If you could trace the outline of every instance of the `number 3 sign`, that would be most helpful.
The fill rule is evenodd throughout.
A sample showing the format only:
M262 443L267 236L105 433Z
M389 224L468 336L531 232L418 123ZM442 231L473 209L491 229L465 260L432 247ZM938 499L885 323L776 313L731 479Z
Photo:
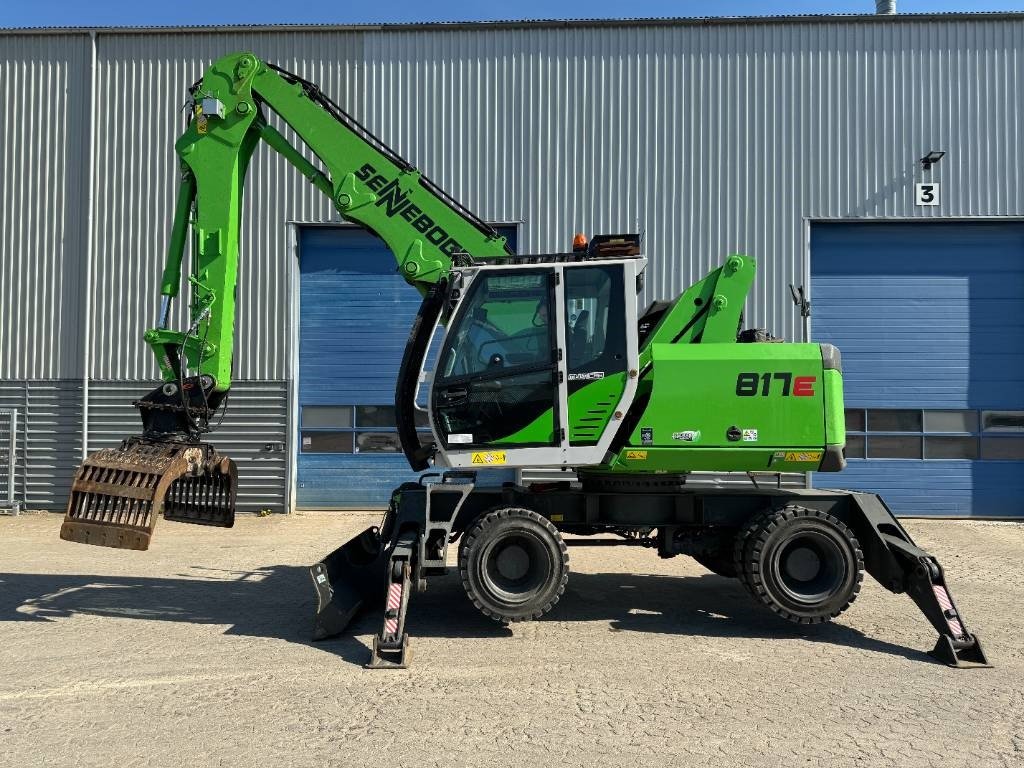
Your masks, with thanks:
M915 184L915 204L918 206L938 206L940 201L940 187L939 183L927 182L920 182Z

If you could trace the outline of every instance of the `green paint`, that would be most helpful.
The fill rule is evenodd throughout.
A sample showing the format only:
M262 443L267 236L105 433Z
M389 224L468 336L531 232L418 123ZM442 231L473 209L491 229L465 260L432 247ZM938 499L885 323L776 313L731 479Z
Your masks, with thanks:
M597 443L608 425L625 389L626 373L624 372L590 382L571 394L568 399L569 419L569 442L574 445L592 445Z
M826 443L824 418L825 392L820 347L816 344L775 344L701 343L697 344L655 344L650 347L652 369L645 382L651 399L613 467L619 471L799 471L816 468L807 462L775 462L769 466L776 452L821 451ZM756 391L751 397L737 394L737 378L743 373L757 376ZM813 396L796 396L794 390L796 377L813 377ZM629 450L649 451L646 461L624 459ZM727 433L734 427L740 430L741 440L730 440ZM685 433L700 431L699 440L684 440ZM767 395L763 395L764 373L769 375ZM756 439L742 440L744 429L750 438L756 429ZM643 440L649 430L650 441Z
M842 374L839 370L830 369L823 372L825 400L825 423L826 443L830 445L845 445L845 421Z
M600 379L589 383L570 395L568 399L570 422L570 442L575 445L591 445L597 442L604 430L621 398L625 386L626 374L622 373ZM517 432L494 441L495 444L508 445L540 444L553 445L555 440L554 409L550 409L542 414L532 422ZM600 425L594 438L583 437L583 428L591 423ZM583 422L581 418L594 418L600 416L601 422Z
M532 422L516 432L505 437L494 440L492 444L505 446L524 445L555 445L555 430L553 409L549 409L542 414Z

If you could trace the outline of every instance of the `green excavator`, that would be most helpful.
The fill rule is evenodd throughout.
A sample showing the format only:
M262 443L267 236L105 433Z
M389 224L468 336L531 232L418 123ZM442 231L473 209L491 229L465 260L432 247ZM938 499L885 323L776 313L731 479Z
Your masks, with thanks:
M568 580L570 544L649 546L664 558L687 554L714 572L740 581L752 597L782 618L802 625L829 621L855 601L865 570L889 590L909 595L940 635L932 655L953 666L987 665L981 646L953 602L938 561L918 547L879 497L865 492L782 488L781 473L843 470L845 434L840 353L829 344L783 343L761 329L742 330L742 308L755 277L754 259L738 253L677 297L637 311L646 263L638 234L578 237L565 253L516 255L495 231L437 187L306 80L244 52L219 59L191 89L192 119L177 144L181 181L165 270L159 326L145 333L164 382L134 404L141 414L142 434L89 456L76 474L60 536L68 541L146 550L158 518L229 528L235 520L236 465L205 440L230 393L242 195L247 167L261 140L284 157L335 205L342 217L380 236L396 258L398 271L424 298L409 335L395 389L398 432L409 465L423 476L394 490L381 525L369 528L310 568L317 595L314 637L336 636L364 607L383 606L383 627L374 638L370 667L405 667L410 657L406 619L410 596L448 568L448 547L458 542L457 569L469 599L483 614L502 623L542 617L559 601ZM483 472L529 466L564 470L572 480L529 485L478 483ZM170 305L180 292L184 254L190 241L189 326L183 331L169 329ZM692 480L699 471L748 473L749 486L712 487ZM305 144L305 154L267 121L271 111ZM425 370L433 335L443 330L433 371ZM433 438L424 445L415 426L428 418Z

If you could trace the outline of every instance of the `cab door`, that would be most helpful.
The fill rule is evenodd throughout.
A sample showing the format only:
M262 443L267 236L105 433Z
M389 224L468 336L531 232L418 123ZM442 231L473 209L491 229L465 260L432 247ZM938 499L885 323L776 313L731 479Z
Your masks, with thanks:
M626 298L622 263L592 264L565 266L564 273L566 363L567 371L568 437L571 446L595 446L604 433L626 390L628 361L627 343Z
M476 275L449 326L434 375L430 404L437 437L445 448L498 447L547 447L559 444L558 404L558 348L555 323L555 271L551 268L523 269L483 269Z

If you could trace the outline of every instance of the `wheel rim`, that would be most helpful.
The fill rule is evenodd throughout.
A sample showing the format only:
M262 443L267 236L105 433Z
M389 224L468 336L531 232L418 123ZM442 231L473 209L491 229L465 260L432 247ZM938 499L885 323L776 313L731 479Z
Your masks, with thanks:
M791 600L802 605L817 605L826 601L842 589L847 573L847 562L842 549L837 541L824 533L815 531L802 531L781 543L776 549L771 560L773 579L784 594Z
M490 542L481 555L479 572L482 585L497 600L506 604L515 605L527 602L539 593L550 583L554 568L550 553L540 538L528 532L518 532Z

